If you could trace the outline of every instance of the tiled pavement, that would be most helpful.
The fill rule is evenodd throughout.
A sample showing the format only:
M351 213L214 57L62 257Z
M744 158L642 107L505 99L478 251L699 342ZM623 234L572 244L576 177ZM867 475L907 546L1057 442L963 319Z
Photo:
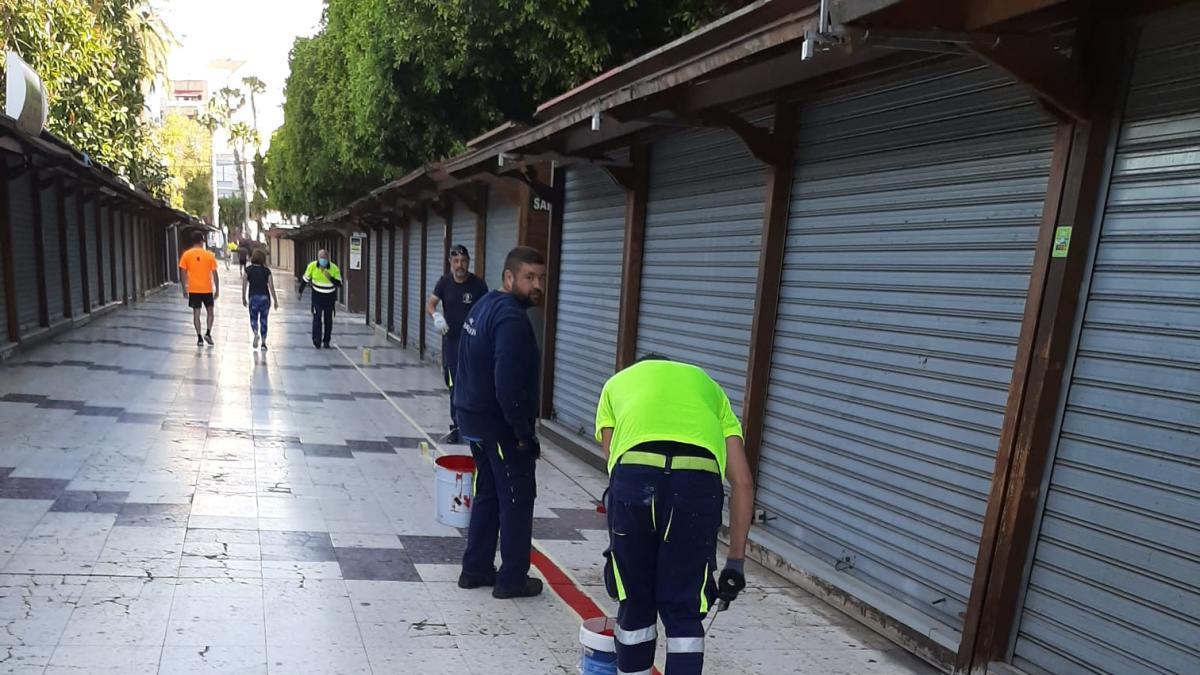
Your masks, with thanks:
M270 352L253 352L245 314L232 291L219 301L215 348L196 348L188 311L173 289L0 364L0 673L246 673L455 673L575 673L578 617L553 593L529 600L495 600L485 591L460 591L455 585L463 533L436 523L432 513L433 473L419 443L446 428L445 394L438 372L377 337L357 316L341 317L334 337L341 350L314 350L308 338L309 315L287 280L280 284L285 307L271 316ZM709 642L708 673L926 673L929 668L762 568L750 566L751 589L717 623ZM594 505L605 478L569 455L548 447L540 464L536 544L563 567L603 608L612 606L601 590L598 564L606 535ZM372 348L370 365L361 366L362 348Z

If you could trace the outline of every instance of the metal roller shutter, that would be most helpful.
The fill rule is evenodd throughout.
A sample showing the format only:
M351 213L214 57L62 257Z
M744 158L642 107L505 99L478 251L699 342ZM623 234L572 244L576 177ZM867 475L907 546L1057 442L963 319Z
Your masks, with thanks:
M389 229L385 228L380 232L379 243L381 247L381 265L380 269L381 279L381 290L382 296L380 306L380 315L376 323L386 329L388 322L388 316L393 299L389 294L390 283L392 271L393 259L392 253L393 249L392 234Z
M42 222L42 237L45 266L43 272L46 282L48 316L52 325L64 319L61 249L58 206L58 191L55 184L39 190L39 197Z
M420 317L423 310L423 300L420 294L421 287L420 266L422 252L421 247L422 240L420 224L414 221L410 225L410 232L407 250L408 268L407 282L408 314L407 347L417 352L420 347Z
M625 191L619 187L600 169L584 165L569 168L566 173L559 280L555 359L554 413L557 421L583 436L591 437L597 401L603 385L615 368L625 217Z
M466 247L471 256L469 270L474 273L476 267L475 234L476 216L464 203L455 199L452 224L451 246L461 245Z
M81 232L79 219L78 202L77 192L71 191L64 195L64 209L67 226L67 255L73 317L82 317L84 310L83 285L83 270L80 237Z
M504 261L511 249L517 246L519 209L515 201L516 197L493 189L489 197L485 234L485 281L489 289L496 290L502 287Z
M650 173L638 334L638 354L654 352L701 366L724 388L737 414L741 414L757 280L765 191L766 169L732 133L723 129L683 132L653 145L650 150ZM770 116L750 115L751 121L769 127Z
M33 222L31 172L23 171L19 176L9 181L9 198L13 245L13 264L21 334L25 335L39 327L39 304L37 285L37 268ZM10 164L9 176L16 170Z
M103 268L101 272L101 280L104 286L106 302L111 303L118 300L117 291L113 274L114 264L114 231L112 210L103 204L100 208L101 229L102 231L101 252L103 259Z
M445 242L447 234L447 229L445 221L434 214L429 214L426 248L427 261L426 272L426 298L432 293L438 282L444 274L445 262ZM434 325L433 321L427 318L426 323L426 356L432 360L440 357L441 349L441 335ZM423 298L421 311L425 311Z
M115 261L117 280L116 279L115 297L119 301L127 297L127 271L125 265L125 260L127 256L125 252L128 240L128 236L125 230L125 220L124 215L117 211L110 210L116 250Z
M366 239L363 255L363 268L367 273L368 301L365 312L368 323L378 323L378 317L376 311L376 300L378 296L378 280L380 276L380 270L376 260L376 247L380 245L379 233L374 230L369 230L370 237Z
M394 229L391 242L392 252L392 268L391 273L394 280L395 291L392 298L393 322L390 330L394 335L403 336L404 316L404 298L407 291L407 280L404 267L407 253L404 247L404 234L409 225Z
M973 60L942 60L844 88L806 104L799 113L796 168L760 464L758 501L770 519L763 530L820 559L845 576L858 579L949 626L959 628L971 583L1047 184L1054 127L1018 86Z
M98 307L101 289L102 277L101 264L96 255L101 246L101 242L97 238L95 205L93 201L85 201L83 205L83 223L86 239L86 247L82 253L87 256L87 263L89 279L89 290L92 308Z
M1029 672L1078 673L1200 673L1200 402L1200 154L1200 8L1194 6L1151 18L1140 40L1088 289L1051 471L1015 647L1015 664Z

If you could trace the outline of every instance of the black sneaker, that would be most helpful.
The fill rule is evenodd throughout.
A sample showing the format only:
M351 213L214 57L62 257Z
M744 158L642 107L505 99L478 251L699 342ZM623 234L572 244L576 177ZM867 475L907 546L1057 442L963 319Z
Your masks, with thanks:
M211 346L215 344L213 339L210 334L205 334L204 338L204 342Z
M321 348L321 345L319 341L314 341L313 344L314 348L319 349Z
M332 348L331 347L330 342L326 341L327 342L323 342L323 348L328 349Z
M474 589L482 587L489 587L495 585L495 574L488 576L477 576L462 572L458 580L458 587L462 589Z
M508 599L515 598L534 597L541 594L543 590L543 582L539 579L527 577L523 586L510 589L505 589L498 586L494 587L492 593L493 597L499 599Z
M458 429L452 426L451 430L440 439L440 443L451 444L459 444L461 441L461 437Z
M265 339L261 344L260 350L264 352L268 351L268 347L265 341Z
M204 338L198 334L197 339L197 345L200 346L204 346L205 344Z

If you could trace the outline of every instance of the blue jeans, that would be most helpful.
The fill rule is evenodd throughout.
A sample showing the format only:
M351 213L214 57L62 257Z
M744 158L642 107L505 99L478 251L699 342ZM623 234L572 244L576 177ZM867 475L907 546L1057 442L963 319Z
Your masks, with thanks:
M506 589L523 588L530 566L534 501L536 497L535 457L530 451L518 449L515 441L505 442L485 441L471 444L471 451L476 463L475 483L466 548L463 559L463 572L476 577L486 577L492 574L498 537L502 563L496 578L496 587Z
M268 317L271 306L271 299L269 295L254 295L249 297L249 305L250 323L253 331L265 339L267 335L268 323Z
M716 598L715 557L724 497L721 479L716 473L692 470L666 470L646 466L617 464L610 478L607 512L619 605L616 650L620 671L639 672L652 668L655 652L657 618L661 617L667 636L666 670L672 675L700 675L703 667L703 619Z

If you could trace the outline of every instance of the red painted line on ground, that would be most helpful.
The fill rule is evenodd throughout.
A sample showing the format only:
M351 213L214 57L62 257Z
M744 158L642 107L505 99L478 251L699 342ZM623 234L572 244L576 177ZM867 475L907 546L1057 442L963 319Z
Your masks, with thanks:
M605 612L585 593L576 585L564 571L547 556L535 547L531 551L531 563L542 575L552 590L583 620L608 616ZM653 675L662 675L656 666L653 670Z

